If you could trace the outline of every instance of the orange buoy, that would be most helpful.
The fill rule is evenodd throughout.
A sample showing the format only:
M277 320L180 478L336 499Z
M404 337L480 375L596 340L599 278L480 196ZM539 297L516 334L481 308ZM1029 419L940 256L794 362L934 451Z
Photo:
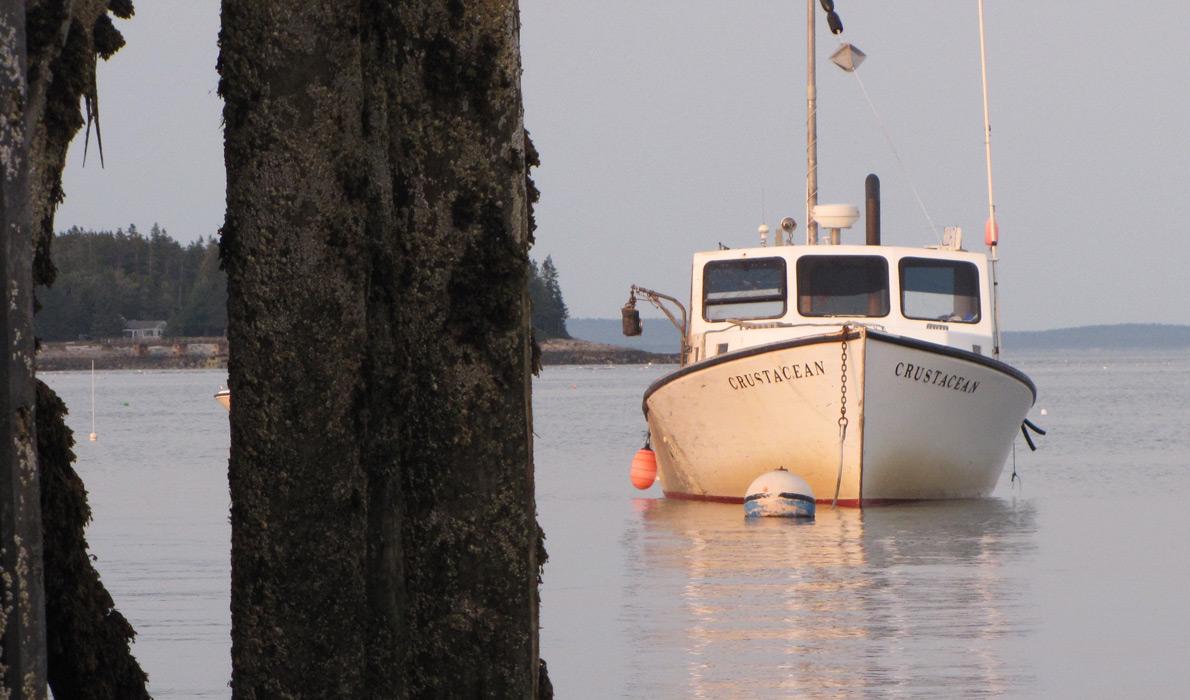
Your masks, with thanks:
M656 460L654 451L648 448L641 448L635 455L632 461L630 472L630 480L635 487L642 490L650 488L656 480L657 470Z

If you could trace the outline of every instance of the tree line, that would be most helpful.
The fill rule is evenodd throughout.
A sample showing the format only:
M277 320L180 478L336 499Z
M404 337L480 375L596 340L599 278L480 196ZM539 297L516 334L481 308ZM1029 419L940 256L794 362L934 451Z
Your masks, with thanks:
M227 275L220 268L218 243L213 236L182 245L155 223L146 237L134 224L114 232L85 230L75 227L55 235L52 245L57 274L53 286L37 288L37 298L41 307L34 320L38 337L51 341L121 337L126 320L167 320L167 334L175 336L223 336L226 328Z
M74 227L55 236L53 243L54 262L59 272L52 287L38 287L37 296L41 309L34 319L38 337L50 341L121 337L126 320L167 320L167 335L184 337L224 335L227 323L227 279L219 263L219 243L213 236L182 245L155 223L146 237L131 223L127 230L95 231ZM570 338L566 328L568 311L561 292L558 272L551 256L540 264L530 259L529 282L533 326L539 338Z

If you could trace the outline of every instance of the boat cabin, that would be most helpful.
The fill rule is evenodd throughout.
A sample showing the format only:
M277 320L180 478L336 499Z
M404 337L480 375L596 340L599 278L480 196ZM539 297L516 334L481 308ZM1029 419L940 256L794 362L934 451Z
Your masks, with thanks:
M816 334L845 323L864 325L898 335L954 347L989 356L993 353L993 313L986 255L947 248L917 248L870 245L803 245L721 250L696 254L693 260L690 319L688 329L689 363L757 345Z

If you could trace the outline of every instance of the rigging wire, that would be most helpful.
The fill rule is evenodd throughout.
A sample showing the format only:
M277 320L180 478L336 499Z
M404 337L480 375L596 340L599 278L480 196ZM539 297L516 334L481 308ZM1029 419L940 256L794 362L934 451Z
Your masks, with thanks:
M915 183L900 155L887 128L857 71L848 71L854 76L863 96L869 107L889 147L900 170L902 176L909 185L918 204L931 230L938 242L942 243L942 237L935 222L930 215Z

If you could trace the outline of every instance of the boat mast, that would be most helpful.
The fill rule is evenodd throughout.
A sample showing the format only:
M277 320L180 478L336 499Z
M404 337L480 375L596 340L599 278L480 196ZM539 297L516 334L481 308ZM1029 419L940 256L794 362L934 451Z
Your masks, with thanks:
M988 217L985 227L985 243L990 251L993 315L993 356L999 358L1001 345L1000 314L998 296L997 266L998 258L998 225L996 220L993 187L990 137L991 131L990 127L987 70L984 21L984 0L978 0L978 9L984 129L985 155L988 196Z
M816 18L815 13L815 0L807 0L807 164L806 187L806 209L805 213L807 244L817 244L817 224L812 217L813 208L817 203L817 183L816 90L815 31Z

